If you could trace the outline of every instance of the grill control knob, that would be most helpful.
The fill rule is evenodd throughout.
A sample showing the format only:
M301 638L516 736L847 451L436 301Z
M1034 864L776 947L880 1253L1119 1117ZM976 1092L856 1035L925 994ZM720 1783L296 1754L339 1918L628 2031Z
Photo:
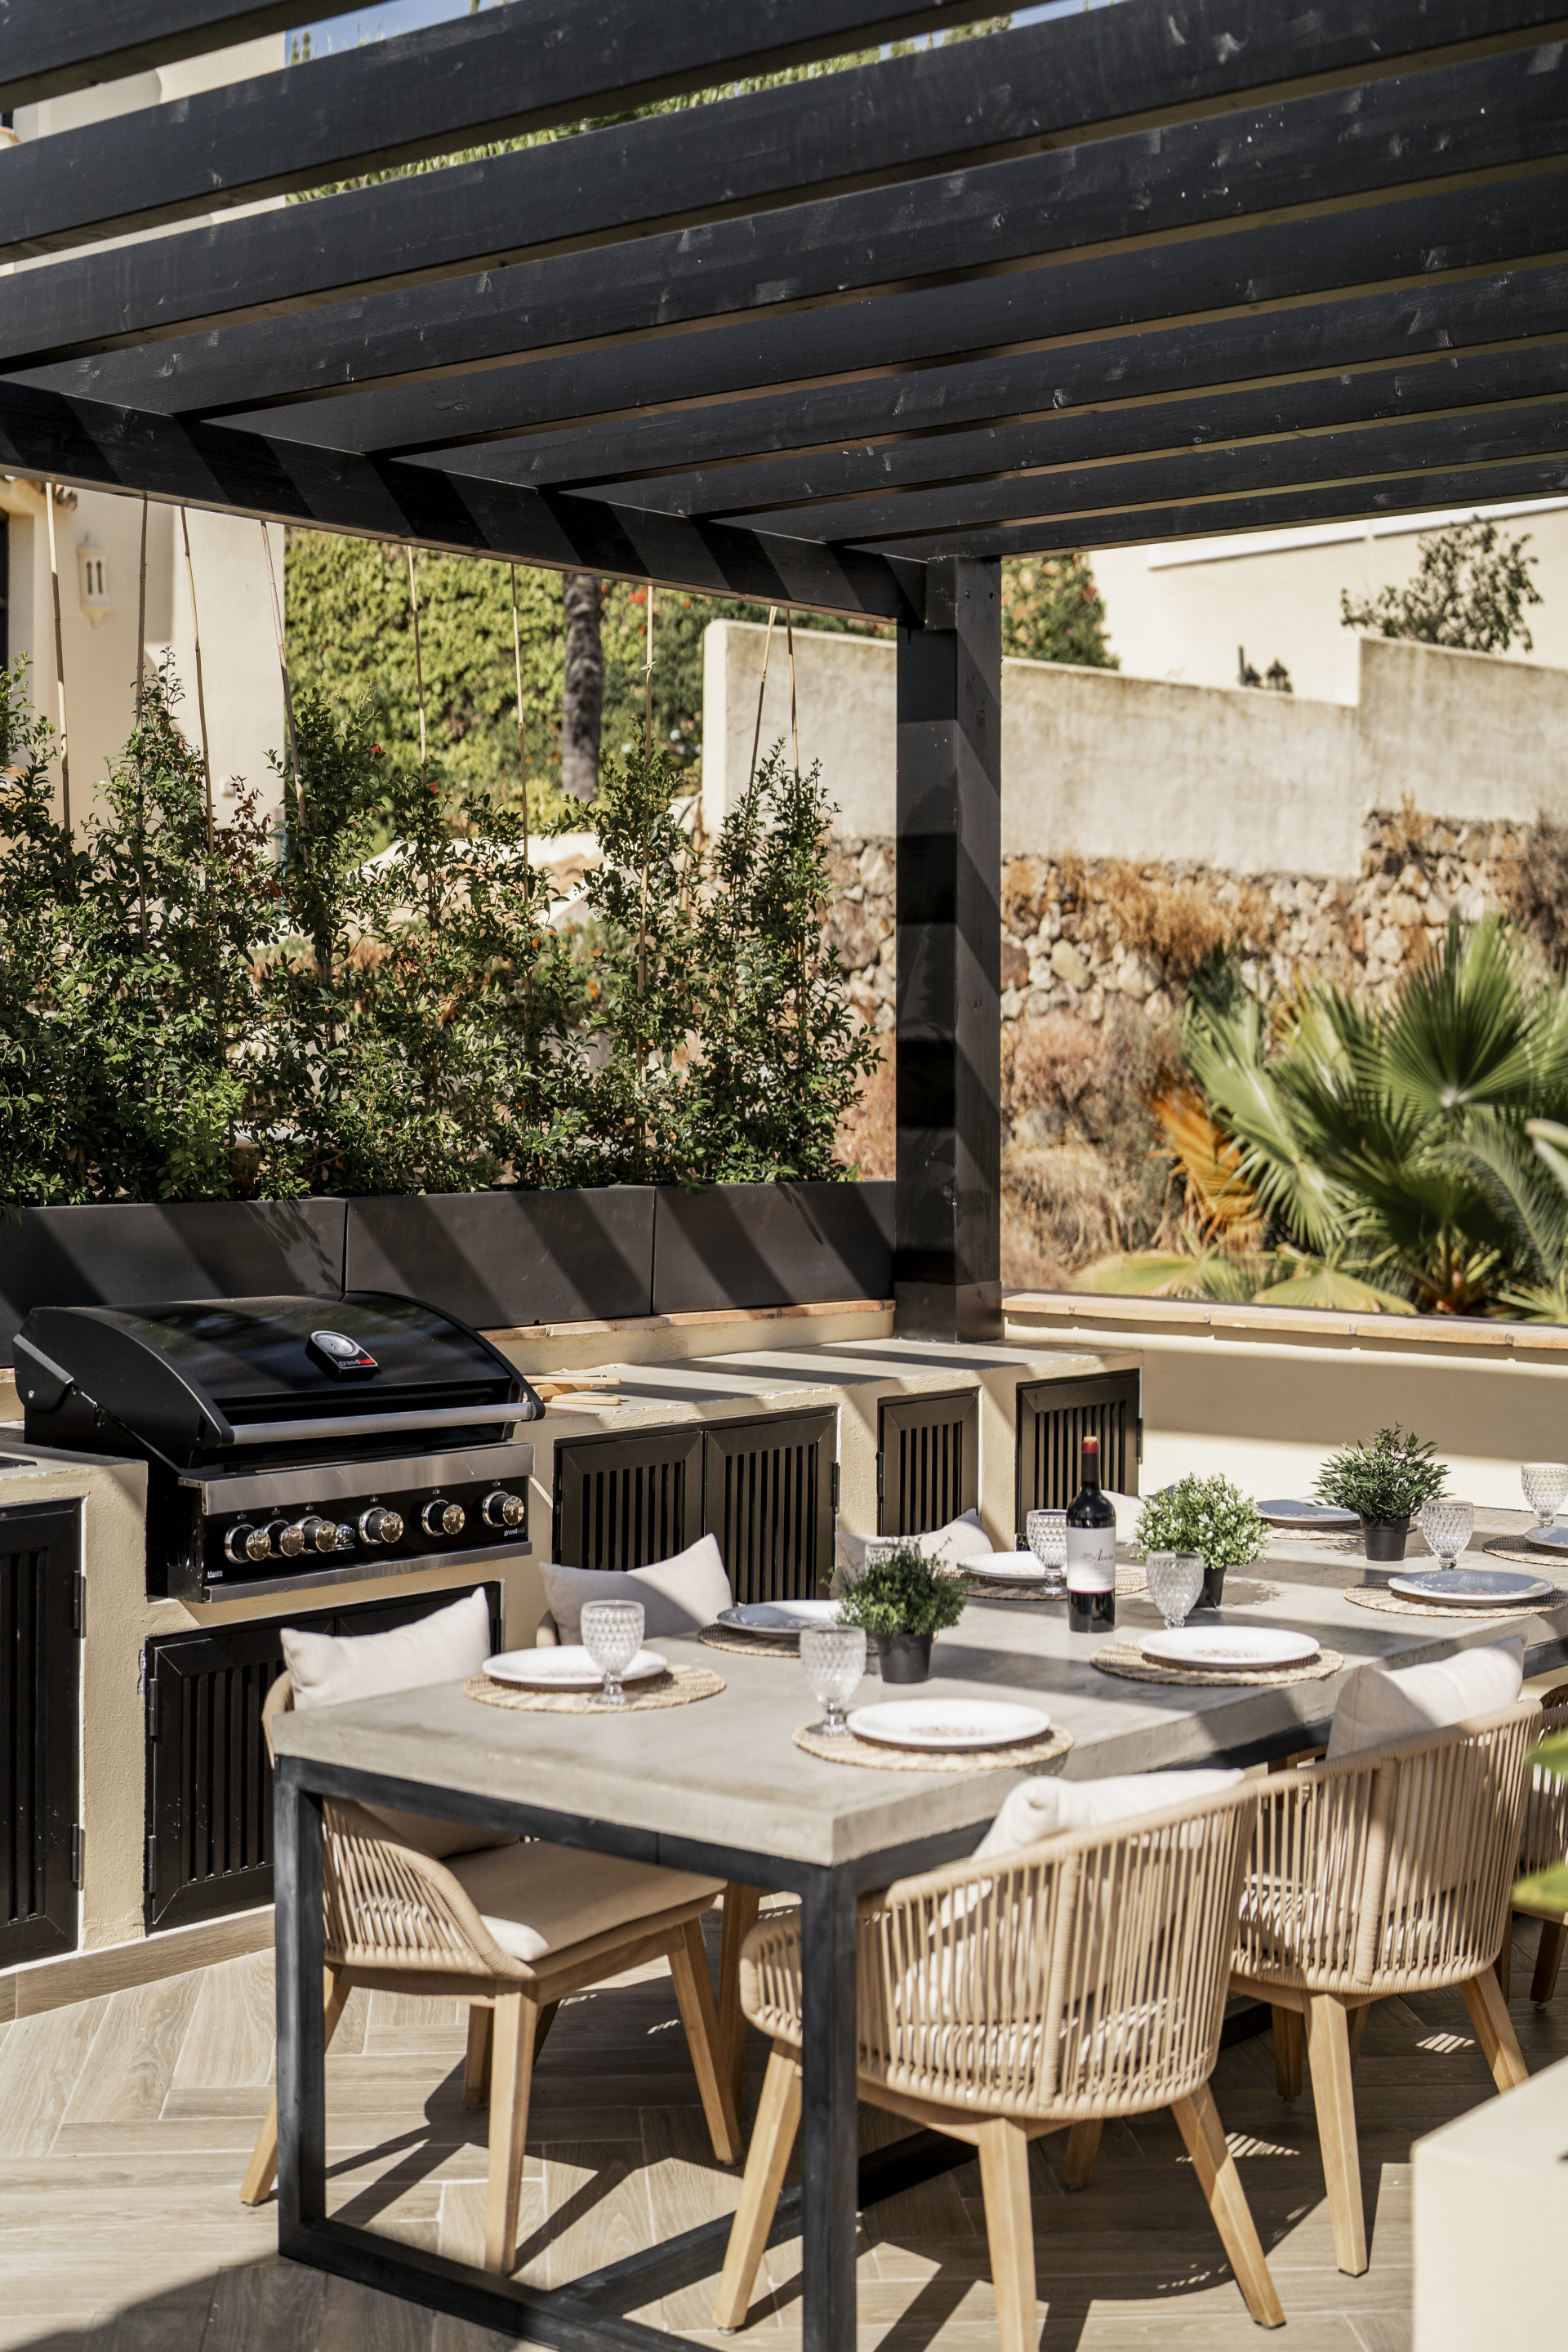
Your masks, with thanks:
M286 1558L298 1557L305 1549L305 1538L301 1525L284 1522L279 1519L270 1523L267 1530L272 1553Z
M352 1551L355 1549L356 1531L353 1525L345 1522L338 1524L334 1529L335 1542L332 1548L339 1551Z
M486 1524L492 1528L515 1529L522 1524L526 1517L526 1506L522 1497L506 1490L495 1490L484 1497L481 1507L481 1515Z
M460 1533L466 1524L466 1514L460 1506L439 1496L426 1504L421 1514L423 1527L428 1535L454 1537Z
M310 1514L297 1523L303 1549L327 1552L336 1548L337 1539L336 1523Z
M368 1544L393 1544L399 1540L404 1531L404 1522L400 1513L376 1505L366 1510L359 1519L359 1533Z
M268 1556L270 1547L269 1538L266 1530L241 1520L229 1530L225 1542L226 1555L232 1563L258 1562Z

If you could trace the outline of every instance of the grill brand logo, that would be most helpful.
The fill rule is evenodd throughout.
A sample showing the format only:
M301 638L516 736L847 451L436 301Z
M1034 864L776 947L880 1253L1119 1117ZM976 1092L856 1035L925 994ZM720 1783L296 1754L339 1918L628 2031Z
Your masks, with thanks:
M339 1376L368 1376L377 1370L376 1359L356 1340L335 1331L323 1329L311 1333L309 1344L310 1352L329 1370Z

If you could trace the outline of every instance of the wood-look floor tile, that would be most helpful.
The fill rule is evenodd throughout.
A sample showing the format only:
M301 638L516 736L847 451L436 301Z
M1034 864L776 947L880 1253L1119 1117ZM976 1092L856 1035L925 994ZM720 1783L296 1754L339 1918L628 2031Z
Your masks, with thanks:
M78 2077L61 2121L68 2123L113 2123L151 2120L159 2116L202 1988L200 1975L193 1972L110 1995L101 2026Z
M209 2315L206 2301L197 2305L182 2306L161 2304L141 2305L99 2316L88 2337L85 2352L202 2352Z
M315 2352L431 2352L435 2315L428 2310L394 2295L381 2294L342 2278L330 2277L326 2280L315 2341Z
M558 2286L650 2247L655 2242L647 2177L640 2161L640 2127L637 2147L628 2162L628 2150L617 2141L550 2143L544 2148L544 2221L532 2241L524 2244L524 2275L550 2286Z
M1413 2352L1413 2317L1408 2311L1352 2314L1351 2324L1360 2352Z
M43 2156L48 2151L110 2006L110 1996L16 2021L8 2029L0 2052L0 2144L10 2156Z
M282 2352L283 2346L306 2347L317 2342L327 2277L324 2273L275 2257L267 2261L223 2270L216 2278L203 2352Z
M197 2084L212 2087L269 2083L273 2077L276 2035L272 1953L262 1951L201 1971L198 1996L175 2070L172 2087Z

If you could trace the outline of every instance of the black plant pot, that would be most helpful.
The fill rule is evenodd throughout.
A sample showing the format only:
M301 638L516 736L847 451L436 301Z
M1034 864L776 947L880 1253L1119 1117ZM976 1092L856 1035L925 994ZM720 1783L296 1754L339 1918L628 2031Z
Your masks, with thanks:
M879 1658L881 1676L885 1683L913 1684L930 1677L933 1635L921 1636L906 1633L889 1635L873 1635L873 1643Z
M1200 1606L1217 1610L1222 1607L1226 1568L1223 1565L1216 1567L1205 1567Z
M1364 1554L1369 1561L1397 1562L1404 1560L1411 1520L1407 1517L1390 1520L1362 1518Z

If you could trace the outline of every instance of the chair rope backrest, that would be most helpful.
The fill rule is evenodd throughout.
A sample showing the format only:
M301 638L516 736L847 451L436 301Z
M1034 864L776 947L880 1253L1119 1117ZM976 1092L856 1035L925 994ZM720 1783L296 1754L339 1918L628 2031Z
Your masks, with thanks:
M1238 1888L1256 1814L1257 1787L1249 1785L1107 1829L1060 1835L1012 1855L957 1864L895 1885L862 1919L859 1948L860 2063L864 2073L909 2095L1020 2116L1067 2108L1106 2114L1167 2103L1207 2078L1217 2053Z
M1519 1862L1521 1876L1538 1872L1568 1858L1568 1781L1533 1764L1529 1770ZM1559 1684L1542 1694L1541 1738L1568 1728L1568 1684Z

